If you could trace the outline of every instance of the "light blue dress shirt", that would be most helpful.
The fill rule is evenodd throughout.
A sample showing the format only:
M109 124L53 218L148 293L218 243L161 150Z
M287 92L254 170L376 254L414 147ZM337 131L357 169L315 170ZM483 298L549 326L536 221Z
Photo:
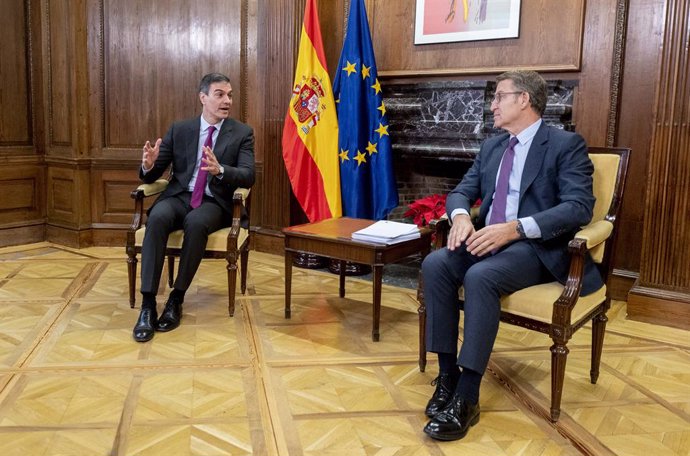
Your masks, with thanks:
M518 142L514 148L515 153L513 161L513 165L509 179L509 186L506 207L506 221L517 220L518 207L520 196L520 186L523 172L527 156L534 137L543 121L540 119L534 123L517 135ZM531 217L524 217L519 219L522 224L524 230L527 238L541 238L541 231L535 220ZM467 214L466 210L460 208L454 210L451 215L451 221L457 214ZM491 207L488 212L486 218L487 225L493 208ZM498 172L496 178L498 178Z

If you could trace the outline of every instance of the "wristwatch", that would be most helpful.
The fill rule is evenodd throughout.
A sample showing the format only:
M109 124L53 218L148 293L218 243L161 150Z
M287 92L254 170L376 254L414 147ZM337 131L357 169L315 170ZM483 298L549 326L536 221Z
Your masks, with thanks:
M526 234L522 225L521 221L518 218L516 228L517 235L518 234L520 239L524 239L526 238Z
M220 164L218 164L218 167L219 171L217 175L216 174L216 178L221 179L223 178L224 171L224 167Z

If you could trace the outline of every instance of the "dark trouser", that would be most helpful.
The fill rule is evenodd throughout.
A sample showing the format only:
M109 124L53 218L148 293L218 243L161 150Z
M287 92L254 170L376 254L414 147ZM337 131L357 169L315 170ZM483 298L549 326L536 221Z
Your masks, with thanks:
M554 280L552 276L539 260L531 246L526 242L516 242L506 247L495 255L477 257L468 253L463 246L453 251L443 248L433 252L425 258L422 267L424 286L424 296L427 316L426 337L427 351L439 353L457 353L459 330L459 313L458 288L464 285L464 326L463 341L457 365L484 374L496 338L500 317L500 296L529 286Z
M183 291L187 290L199 266L205 250L209 234L229 224L230 218L216 202L213 198L205 196L201 205L194 210L188 205L192 194L188 192L158 201L152 208L147 219L145 236L142 247L141 264L141 293L157 294L165 258L165 250L169 235L173 230L184 229L184 239L179 261L178 273L174 283L174 288Z

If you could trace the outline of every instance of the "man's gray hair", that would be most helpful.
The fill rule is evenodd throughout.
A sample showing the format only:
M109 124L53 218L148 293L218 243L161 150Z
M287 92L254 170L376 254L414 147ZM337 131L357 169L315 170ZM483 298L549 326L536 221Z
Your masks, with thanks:
M504 80L511 80L516 90L528 93L532 109L542 116L545 110L547 101L547 84L541 75L534 71L520 70L512 70L500 74L496 79L497 83Z

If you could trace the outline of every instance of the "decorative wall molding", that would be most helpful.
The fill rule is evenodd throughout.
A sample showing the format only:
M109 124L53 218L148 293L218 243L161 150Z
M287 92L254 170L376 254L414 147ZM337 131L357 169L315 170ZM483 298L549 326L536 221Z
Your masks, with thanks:
M607 125L606 142L606 147L613 147L618 125L618 116L620 105L620 93L622 86L622 82L625 48L625 43L627 24L629 0L618 0L616 11L616 19L614 43L613 58L611 69L611 84L610 89L609 112Z

